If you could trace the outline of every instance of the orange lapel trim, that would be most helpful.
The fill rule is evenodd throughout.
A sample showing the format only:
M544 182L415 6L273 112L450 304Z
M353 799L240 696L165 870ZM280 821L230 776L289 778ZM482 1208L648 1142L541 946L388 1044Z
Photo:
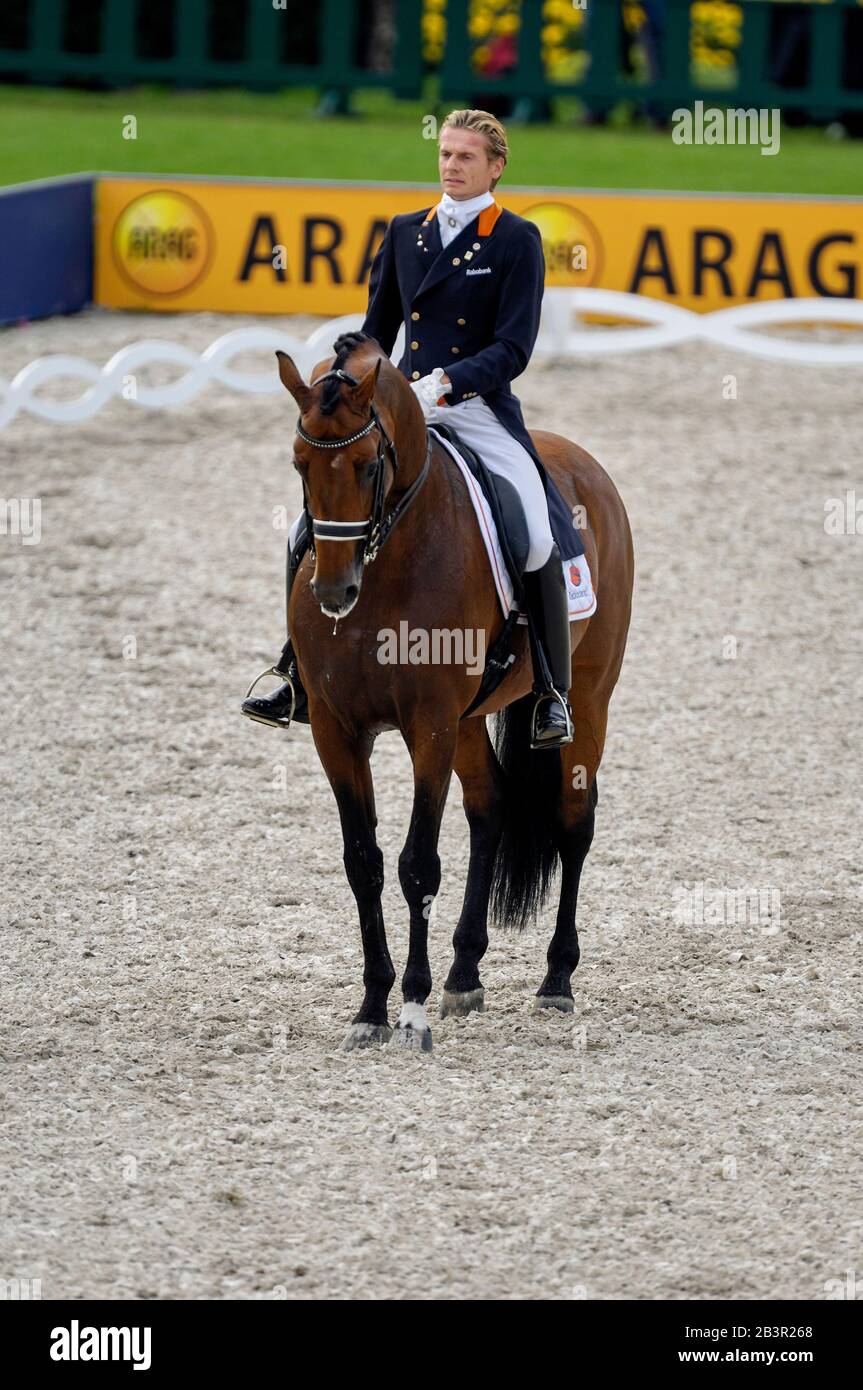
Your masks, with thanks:
M478 236L487 237L491 235L498 220L502 213L502 207L496 200L481 212L479 216L477 232Z

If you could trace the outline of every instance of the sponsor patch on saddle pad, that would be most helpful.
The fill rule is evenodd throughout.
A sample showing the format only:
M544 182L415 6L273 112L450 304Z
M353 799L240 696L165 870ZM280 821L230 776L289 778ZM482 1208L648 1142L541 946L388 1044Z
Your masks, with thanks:
M514 603L511 580L503 558L496 527L489 505L474 476L450 442L441 436L437 436L440 443L445 446L458 466L465 481L475 512L504 616L508 616L512 609L519 606ZM570 622L588 618L596 611L597 600L586 556L582 554L562 562L568 597ZM527 619L523 616L518 621L525 624Z

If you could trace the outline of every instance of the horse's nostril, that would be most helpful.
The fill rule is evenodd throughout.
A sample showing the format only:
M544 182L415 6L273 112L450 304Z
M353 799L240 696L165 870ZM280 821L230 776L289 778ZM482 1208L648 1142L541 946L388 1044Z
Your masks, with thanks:
M345 599L346 603L353 604L356 602L359 591L357 584L352 584L347 586L345 593Z

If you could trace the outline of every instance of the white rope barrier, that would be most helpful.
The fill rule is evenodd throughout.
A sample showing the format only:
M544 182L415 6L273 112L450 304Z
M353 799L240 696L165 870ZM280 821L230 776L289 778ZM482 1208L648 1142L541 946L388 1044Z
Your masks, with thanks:
M863 300L822 298L790 299L744 305L701 314L659 300L607 290L548 290L544 299L551 302L551 329L544 350L570 355L585 353L592 355L650 349L675 345L690 340L701 340L736 351L750 353L775 360L815 366L863 365L863 343L824 344L811 337L805 341L767 335L751 330L793 324L830 324L863 328ZM649 321L650 327L595 329L572 325L573 312Z
M229 362L242 352L284 350L307 376L315 363L331 354L333 340L341 333L361 327L363 315L355 314L326 321L303 340L281 329L263 325L231 331L218 338L201 354L165 340L147 339L118 350L101 369L79 356L55 355L39 358L24 367L9 383L0 379L0 429L23 411L56 423L78 423L91 417L115 396L147 409L160 409L185 404L212 382L251 394L277 394L282 389L272 361L261 374L234 370ZM835 343L768 335L754 330L791 324L831 324L863 328L863 300L821 298L783 300L748 305L701 314L655 299L606 290L551 288L545 294L542 321L535 352L537 356L589 356L650 350L698 341L783 362L821 367L863 365L863 342ZM75 399L60 400L36 394L41 387L55 379L72 377L87 383L87 389ZM142 368L162 363L187 369L169 384L147 387L137 377ZM638 321L646 326L592 327L578 317L584 314ZM397 361L401 353L401 332L392 357Z

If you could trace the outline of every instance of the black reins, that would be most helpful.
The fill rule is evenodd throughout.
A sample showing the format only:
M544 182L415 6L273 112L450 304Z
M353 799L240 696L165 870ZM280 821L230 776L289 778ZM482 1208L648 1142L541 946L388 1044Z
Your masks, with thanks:
M375 427L379 431L372 511L371 516L365 521L336 521L315 519L310 512L305 482L303 486L304 509L311 553L315 556L315 539L335 541L363 540L363 565L372 564L397 523L404 515L417 496L428 474L432 440L428 438L425 458L421 471L396 504L385 515L385 457L389 455L395 478L399 465L397 450L382 422L373 402L370 402L370 420L363 428L348 436L334 440L318 439L306 434L298 420L296 430L301 439L317 448L342 449L362 439ZM315 386L331 377L356 387L358 380L342 369L335 369L316 379Z

